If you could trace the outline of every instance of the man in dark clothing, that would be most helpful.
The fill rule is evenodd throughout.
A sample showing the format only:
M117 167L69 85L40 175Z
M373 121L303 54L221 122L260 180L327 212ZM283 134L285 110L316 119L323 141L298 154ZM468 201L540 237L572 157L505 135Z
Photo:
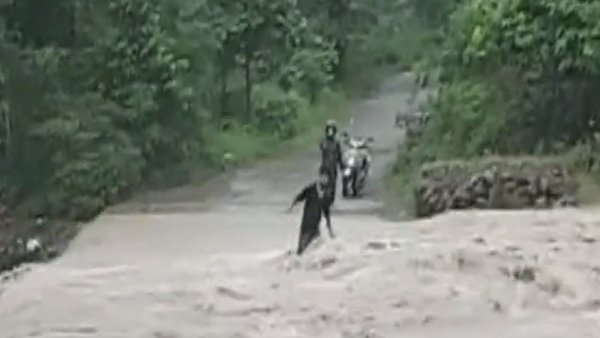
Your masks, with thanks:
M297 251L297 255L301 255L314 239L320 236L320 223L322 215L325 216L330 237L334 239L334 234L332 230L330 216L330 208L332 200L332 187L329 172L326 167L320 167L319 172L319 177L318 181L308 185L296 196L288 210L290 212L297 203L304 201L304 207Z
M341 146L339 142L336 138L337 131L337 127L334 121L331 120L327 122L325 129L325 139L321 141L320 145L321 157L321 166L326 168L329 172L330 177L333 190L333 194L331 202L332 204L335 198L337 178L337 169L343 169L342 152Z

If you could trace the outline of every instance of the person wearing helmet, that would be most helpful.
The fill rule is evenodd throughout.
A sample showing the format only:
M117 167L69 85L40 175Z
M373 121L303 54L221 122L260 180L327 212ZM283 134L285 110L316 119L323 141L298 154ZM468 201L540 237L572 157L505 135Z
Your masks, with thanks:
M331 203L333 203L335 197L337 178L337 169L343 169L342 153L341 146L336 137L337 135L337 126L334 120L329 120L325 127L325 138L320 142L321 160L321 166L329 170L331 179L333 197L332 195Z

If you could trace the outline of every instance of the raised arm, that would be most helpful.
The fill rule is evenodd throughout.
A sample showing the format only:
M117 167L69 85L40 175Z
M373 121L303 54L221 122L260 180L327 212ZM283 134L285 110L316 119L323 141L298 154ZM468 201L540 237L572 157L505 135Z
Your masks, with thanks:
M294 207L297 204L302 201L306 200L307 197L310 189L312 185L308 185L302 189L295 197L292 202L288 210L289 211L291 211Z
M319 144L319 151L322 153L324 150L324 141L320 141Z

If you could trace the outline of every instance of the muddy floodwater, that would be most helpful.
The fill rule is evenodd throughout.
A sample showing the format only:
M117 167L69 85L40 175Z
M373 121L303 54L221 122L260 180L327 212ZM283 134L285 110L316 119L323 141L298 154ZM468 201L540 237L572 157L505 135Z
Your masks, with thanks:
M402 210L383 203L381 177L393 161L395 148L404 134L393 125L396 112L407 107L413 78L400 74L386 82L375 96L355 104L351 132L375 137L374 168L366 196L359 199L337 199L333 211L333 226L338 236L337 240L321 239L300 259L289 254L296 244L301 207L291 214L283 213L296 191L314 177L318 164L317 147L235 172L231 175L161 193L150 194L115 207L86 227L63 256L49 264L25 266L0 284L0 338L52 337L59 338L246 338L326 337L330 338L419 337L469 338L600 337L600 210L457 212L422 221L391 222L389 216L401 216Z

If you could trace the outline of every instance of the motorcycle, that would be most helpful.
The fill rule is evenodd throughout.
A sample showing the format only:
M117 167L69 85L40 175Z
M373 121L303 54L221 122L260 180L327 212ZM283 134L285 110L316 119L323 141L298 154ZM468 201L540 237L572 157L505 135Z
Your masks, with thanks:
M345 198L351 195L355 197L359 195L363 191L369 172L371 157L371 152L370 145L375 140L371 137L364 138L354 137L349 137L347 133L343 133L342 136L345 145L343 153L343 161L344 167L342 173L342 194Z

